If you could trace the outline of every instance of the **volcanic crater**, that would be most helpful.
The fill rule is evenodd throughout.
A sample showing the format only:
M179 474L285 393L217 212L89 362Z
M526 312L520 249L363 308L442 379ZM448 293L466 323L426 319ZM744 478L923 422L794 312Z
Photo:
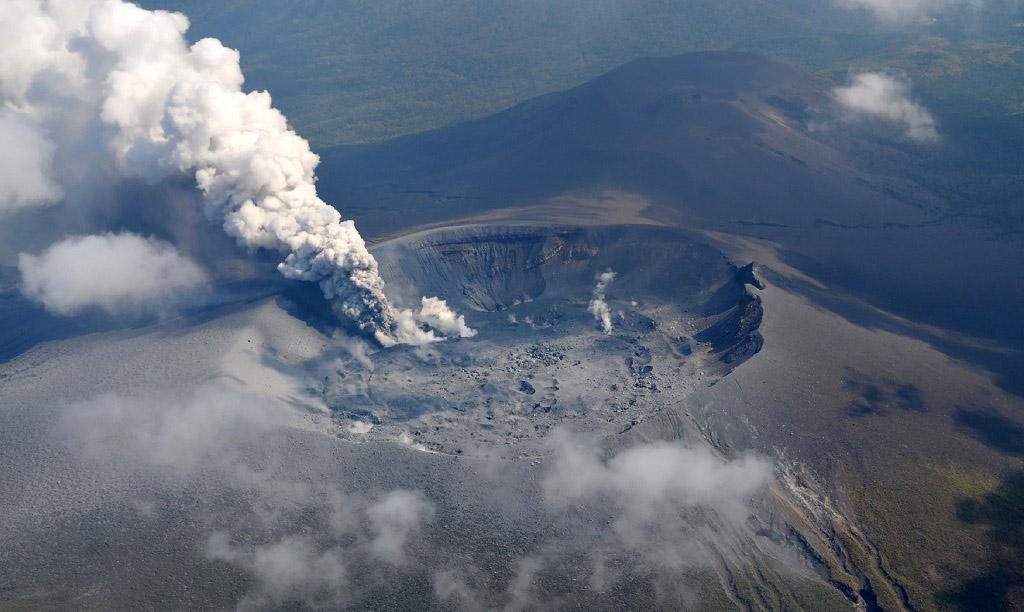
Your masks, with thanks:
M539 451L534 443L559 424L602 434L623 433L668 406L677 405L696 389L712 385L760 350L762 309L754 266L736 267L719 252L675 230L645 226L557 227L471 225L411 234L379 245L373 250L390 291L397 296L442 295L481 333L472 338L420 347L396 347L373 354L370 360L353 357L339 362L319 380L324 400L354 439L399 439L420 450L459 455L472 446L507 447L524 456ZM615 273L603 291L612 327L606 331L592 311L598 275Z

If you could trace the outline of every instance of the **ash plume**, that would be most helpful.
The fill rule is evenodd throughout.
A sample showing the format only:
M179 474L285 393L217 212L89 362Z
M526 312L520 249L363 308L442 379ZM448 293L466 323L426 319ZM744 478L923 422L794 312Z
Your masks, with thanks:
M61 189L45 170L52 164L53 146L34 125L10 109L0 109L0 212L43 205L59 200L62 195Z
M20 156L18 176L0 176L0 210L52 204L84 178L108 173L115 178L138 177L153 181L181 174L192 176L203 197L205 212L241 245L253 249L272 249L285 255L277 270L287 278L318 283L338 317L350 320L383 345L432 342L450 335L472 335L465 321L439 300L424 304L420 310L398 310L388 302L375 260L353 223L317 196L315 171L319 158L273 106L268 92L244 92L238 52L209 37L189 46L184 36L190 23L182 13L145 10L123 0L11 0L0 5L0 26L6 34L0 45L0 77L0 132L19 134L18 143L0 146L0 159L10 158L10 147L31 149Z

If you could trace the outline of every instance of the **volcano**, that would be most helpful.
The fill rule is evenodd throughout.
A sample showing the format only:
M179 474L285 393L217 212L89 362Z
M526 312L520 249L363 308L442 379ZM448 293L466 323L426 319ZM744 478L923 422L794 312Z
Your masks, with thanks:
M356 218L397 308L414 307L420 295L436 295L465 316L477 335L419 346L374 347L344 333L315 285L277 279L171 320L126 326L55 326L5 280L0 445L0 601L35 608L373 607L435 609L563 605L591 609L699 607L703 609L936 609L953 602L981 603L975 584L1006 584L1001 537L1016 527L998 523L990 509L1016 494L1024 402L1018 381L1022 344L1019 244L945 208L940 197L905 171L909 150L828 129L828 86L792 66L745 53L706 53L635 61L577 88L537 98L491 117L390 142L324 151L319 190ZM599 277L606 273L607 331L589 309ZM236 397L240 409L222 415L205 394Z

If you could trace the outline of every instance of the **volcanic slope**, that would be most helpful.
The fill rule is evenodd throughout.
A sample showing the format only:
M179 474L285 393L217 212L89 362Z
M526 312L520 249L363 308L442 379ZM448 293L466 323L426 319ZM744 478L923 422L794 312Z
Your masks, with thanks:
M705 54L632 63L576 90L535 100L490 119L372 147L327 154L322 188L372 234L382 275L398 307L413 307L415 296L437 294L463 313L478 335L453 342L379 350L333 329L315 287L288 285L259 299L224 304L159 324L83 335L82 329L3 325L0 420L0 604L35 609L380 607L424 609L572 606L593 609L997 609L1008 605L1021 582L1019 527L1004 518L1020 511L1022 402L1005 365L1015 363L1020 288L1006 281L1021 256L1012 236L999 238L944 214L941 200L893 173L880 178L808 125L828 115L827 94L801 71L752 56ZM598 496L553 506L552 474L575 466L570 484L586 483L587 445L563 438L567 429L596 438ZM654 451L672 457L618 486L615 471ZM8 311L22 323L43 314L11 293ZM735 470L708 493L689 494L719 468ZM649 496L658 483L676 493Z
M46 342L0 365L4 395L0 485L3 604L36 608L269 608L303 605L429 609L534 606L557 600L589 608L675 607L691 601L711 610L751 606L810 610L822 602L839 609L855 607L862 575L847 569L798 493L815 495L803 486L773 480L770 462L715 447L704 416L679 410L685 399L734 375L762 347L760 282L752 268L732 266L721 253L674 230L642 226L586 228L473 226L417 233L378 245L375 252L398 300L432 286L466 313L478 336L421 347L372 348L353 337L318 329L316 289L300 284L279 295L218 307L157 325ZM661 499L656 478L649 507L581 500L570 508L553 507L549 481L574 455L564 431L596 439L609 458L644 449L677 458L657 468L692 497ZM685 459L736 469L735 477L757 485L734 499L699 490L703 473L688 475ZM610 327L596 319L591 304L598 298L610 309ZM308 570L281 571L281 558Z
M399 235L404 230L470 224L582 225L641 224L677 228L728 253L739 266L756 260L766 280L764 350L717 384L688 398L686 411L706 415L705 437L733 451L758 448L804 475L792 482L814 483L819 522L831 537L836 554L863 577L857 589L885 609L1006 608L1024 579L1017 563L1016 529L998 516L1022 510L1017 482L1023 454L1013 438L1024 426L1022 371L1024 286L1016 280L1024 264L1020 236L1000 232L998 218L962 218L926 186L906 178L918 146L892 137L852 133L836 119L826 86L796 68L749 54L718 53L640 60L572 90L535 99L487 119L369 147L327 151L322 188L356 214L371 235Z
M1024 348L1024 332L1015 309L1024 302L1024 286L1004 281L1018 275L1022 261L1018 237L1000 236L998 220L964 219L946 208L940 197L906 178L911 157L921 152L911 143L877 140L864 144L836 119L827 87L800 69L755 55L736 53L705 53L635 61L574 89L537 98L486 119L376 145L325 150L320 189L356 219L369 235L392 234L412 225L445 224L457 218L531 215L566 222L647 222L761 238L779 243L780 258L829 286L853 291L879 307L925 322ZM884 175L866 169L886 166Z
M736 267L717 251L675 230L649 226L543 227L519 226L464 226L416 233L379 244L374 251L397 299L433 288L466 313L478 336L419 348L374 349L351 337L319 331L315 290L300 284L279 295L215 308L163 324L46 342L0 365L3 390L3 565L4 603L38 608L263 607L290 604L449 608L497 607L555 600L601 609L695 605L708 609L850 609L872 602L886 609L930 608L937 593L958 594L961 558L984 567L986 526L956 527L956 504L1001 493L992 466L1010 466L985 424L1016 408L1013 398L992 390L991 381L915 339L856 325L784 289L785 278L766 266ZM667 440L738 461L752 451L776 465L769 484L733 522L702 506L673 509L648 528L673 554L628 547L617 537L623 509L582 502L569 513L552 509L545 483L563 459L557 427L596 436L609 458ZM374 523L359 515L361 505L397 490L422 492L434 511L422 531L406 536L398 566L374 554ZM260 560L275 551L323 559L341 553L349 580L325 594L301 581L278 594L257 565L245 565L249 549ZM602 291L613 321L607 334L590 309L599 275L617 273ZM981 392L990 402L983 412L957 407ZM936 580L921 558L942 563L948 573ZM660 466L669 474L687 471L684 462ZM840 356L820 347L844 346Z

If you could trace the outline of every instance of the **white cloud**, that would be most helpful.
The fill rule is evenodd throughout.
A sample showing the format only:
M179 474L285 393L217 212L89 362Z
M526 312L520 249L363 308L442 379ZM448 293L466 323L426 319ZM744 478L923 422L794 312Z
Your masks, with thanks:
M48 311L63 315L73 315L88 309L97 309L112 314L168 314L184 304L207 283L207 275L194 261L182 255L170 244L131 234L107 234L68 238L49 247L38 255L21 254L18 265L22 278L21 290L26 297L43 305Z
M499 583L469 562L435 572L432 578L434 595L449 608L466 610L493 609L516 610L559 607L558 601L541 600L540 579L548 569L559 576L568 576L598 593L609 591L624 574L620 570L626 563L629 577L650 576L655 590L670 593L667 600L675 601L688 595L684 573L691 568L705 569L722 562L742 566L750 560L733 557L733 552L742 548L741 541L752 536L748 524L752 504L773 479L773 464L768 459L748 454L728 461L706 447L688 447L676 442L644 443L608 456L595 438L557 429L546 439L551 452L540 487L544 504L564 532L512 561L508 573ZM603 517L612 519L609 527Z
M538 556L527 556L519 560L514 574L507 588L508 601L504 607L507 612L515 612L523 610L532 610L541 607L535 596L537 576L543 568L544 560Z
M54 146L38 127L19 114L9 109L0 109L0 213L23 208L53 204L62 197L62 190L51 177Z
M367 508L366 512L373 535L370 545L370 551L373 556L394 565L402 565L406 559L406 544L410 537L419 530L422 524L432 519L435 507L419 492L404 490L393 490Z
M772 464L766 459L749 455L730 460L720 458L704 447L689 448L676 443L658 442L632 447L606 460L594 440L559 430L552 435L549 442L555 449L551 468L542 483L545 502L557 511L582 503L609 504L613 517L612 531L617 545L650 559L656 568L677 568L692 564L706 563L707 559L692 531L712 524L708 518L694 519L695 514L710 513L717 520L732 525L741 525L747 517L750 500L770 482L773 471Z
M648 519L661 503L669 503L674 507L708 506L734 516L745 509L749 498L768 482L773 471L768 460L752 456L745 456L729 461L719 458L703 447L689 448L675 443L661 442L646 444L627 449L607 460L602 459L599 448L593 441L559 431L553 434L553 443L557 445L552 468L543 481L545 499L556 507L564 507L579 500L609 494L631 519Z
M398 489L388 492L373 503L361 497L347 497L329 485L313 485L314 492L303 488L288 497L270 501L277 504L297 503L294 516L302 514L307 518L301 523L308 527L301 532L285 535L268 544L231 545L229 533L219 531L211 534L206 547L206 558L232 563L252 574L254 585L239 604L238 609L264 609L289 600L297 600L317 607L338 608L351 596L353 586L348 579L345 559L363 566L372 560L392 567L407 564L407 544L434 515L434 506L421 492ZM326 515L326 525L308 530L310 511ZM270 483L280 485L295 483Z
M317 606L335 607L342 604L348 592L348 577L341 549L337 547L321 548L312 539L302 536L287 536L271 544L244 549L232 547L228 534L217 532L212 535L207 544L207 557L240 565L250 571L257 585L238 605L238 609L264 609L295 599Z
M927 109L911 100L909 96L909 86L904 82L892 76L882 73L871 72L854 75L849 85L832 89L833 98L843 111L845 120L856 121L867 119L881 121L900 127L908 138L921 142L928 142L938 140L939 136L933 116Z
M201 468L213 468L232 471L236 462L234 455L239 443L287 422L288 414L279 408L216 385L201 386L188 395L151 394L136 398L107 394L67 406L60 421L60 431L76 450L89 459L114 462L130 468L154 469L186 477Z
M485 608L478 597L476 590L469 585L461 570L454 569L447 569L433 574L432 585L435 597L441 602L453 608L464 610L481 610Z
M470 611L487 610L501 610L505 612L519 612L524 610L559 609L563 607L558 600L552 600L549 592L544 598L538 591L538 577L548 564L562 568L564 562L546 558L542 553L516 558L505 577L505 587L499 591L492 591L483 585L493 580L493 576L472 565L446 569L433 573L432 584L434 595L446 608Z
M840 6L866 10L870 12L880 20L891 23L904 23L936 15L941 12L953 8L978 8L984 0L837 0Z
M186 487L205 482L215 482L218 490L240 492L252 507L221 522L208 539L205 557L237 565L253 577L253 585L239 604L239 609L263 609L294 600L329 609L343 606L352 594L346 563L381 567L407 565L410 543L434 516L435 506L421 492L402 489L388 491L375 499L342 493L337 482L314 480L289 475L282 457L286 452L274 431L294 425L302 416L288 406L245 395L218 384L207 384L188 394L145 393L135 397L107 394L65 406L57 423L57 433L87 466L96 465L109 472L124 470L124 474L140 474ZM248 537L233 543L231 532L242 521ZM264 539L253 544L253 532ZM211 508L210 519L220 515Z

